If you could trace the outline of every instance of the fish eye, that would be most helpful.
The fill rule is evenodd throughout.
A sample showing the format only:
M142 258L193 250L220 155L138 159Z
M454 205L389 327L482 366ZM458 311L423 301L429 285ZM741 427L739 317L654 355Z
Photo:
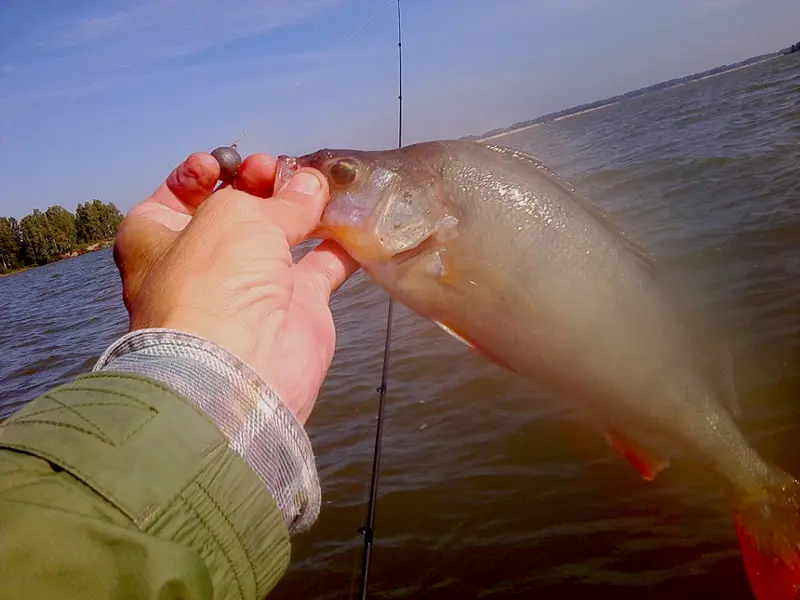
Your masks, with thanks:
M357 171L357 167L355 163L348 159L341 159L336 162L330 167L329 172L333 183L338 186L346 186L352 183L356 179Z

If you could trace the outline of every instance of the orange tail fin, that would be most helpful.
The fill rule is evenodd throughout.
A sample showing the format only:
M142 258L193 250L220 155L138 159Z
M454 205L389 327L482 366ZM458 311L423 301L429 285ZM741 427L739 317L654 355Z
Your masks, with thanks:
M764 498L741 509L734 516L737 534L740 542L746 571L755 596L759 600L798 600L800 596L800 484L787 476L786 482L770 488Z

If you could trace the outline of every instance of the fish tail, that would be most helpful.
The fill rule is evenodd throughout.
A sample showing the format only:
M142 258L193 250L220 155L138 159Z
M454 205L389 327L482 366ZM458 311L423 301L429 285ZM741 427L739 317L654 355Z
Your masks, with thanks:
M800 483L784 472L777 481L765 487L756 499L741 500L734 516L737 535L740 542L744 564L753 591L757 600L798 600L800 596Z

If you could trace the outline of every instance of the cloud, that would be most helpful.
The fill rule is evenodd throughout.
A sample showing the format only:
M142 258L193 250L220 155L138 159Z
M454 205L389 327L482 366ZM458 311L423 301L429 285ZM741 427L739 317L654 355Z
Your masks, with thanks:
M0 102L5 105L61 103L84 98L103 91L163 81L169 87L174 87L177 81L205 84L203 77L231 82L236 72L253 85L278 78L276 74L292 67L312 76L315 65L334 60L336 51L322 53L311 46L277 56L272 52L209 52L229 44L278 29L301 25L350 0L244 0L224 6L210 0L146 0L134 8L114 11L114 4L106 13L52 15L29 32L20 31L18 38L6 47L6 63L0 66L0 77L9 79ZM269 81L266 87L288 85Z
M172 90L197 88L205 85L210 80L225 81L224 96L229 99L243 99L249 96L280 93L286 98L297 92L309 93L327 84L333 84L341 66L368 60L376 55L380 48L368 45L354 48L340 48L324 51L289 52L280 55L266 54L248 54L232 58L218 59L188 65L171 63L135 72L72 75L58 80L43 78L11 93L0 95L0 103L3 107L57 104L86 99L101 92L123 93L134 96L146 89ZM222 93L218 90L209 94Z
M99 16L79 19L70 27L64 33L61 38L61 43L66 46L82 44L102 40L106 38L122 27L131 20L131 13L121 13L116 15L104 16Z
M49 24L33 33L30 39L42 50L55 52L67 47L103 45L103 52L140 59L147 58L152 59L188 55L220 45L265 33L270 30L294 25L316 16L322 12L342 4L346 0L296 0L289 2L282 0L246 0L222 5L216 0L149 0L130 10L111 14L100 14L76 17Z

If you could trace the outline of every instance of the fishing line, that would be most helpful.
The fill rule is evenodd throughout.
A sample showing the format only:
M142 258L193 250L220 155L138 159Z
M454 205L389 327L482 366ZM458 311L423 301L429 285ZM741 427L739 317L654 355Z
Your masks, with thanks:
M344 39L344 43L348 42L352 39L383 12L393 0L386 0L377 10L357 27ZM239 137L239 138L229 146L236 149L239 142L250 134L257 125L263 120L266 115L262 112L252 123ZM301 86L307 82L311 75L309 72L305 77L304 76L288 94L294 94Z
M381 384L377 391L379 393L375 442L366 525L359 530L364 536L364 542L361 577L360 596L362 600L366 599L369 569L374 536L374 527L378 488L385 399L387 391L388 372L393 316L393 300L390 296L388 305ZM398 149L402 146L403 115L402 108L402 33L401 0L397 0L397 35L398 57Z
M235 177L243 160L238 150L238 143L249 135L253 130L264 118L266 113L262 112L242 134L233 142L229 145L216 148L211 153L220 165L221 172L218 185L214 192L234 182ZM393 0L386 0L372 15L365 20L348 35L344 42L348 42L381 14ZM310 78L310 72L299 81L295 87L291 90L290 94L294 93Z
M378 392L377 420L366 524L358 530L364 537L361 575L360 598L366 600L369 569L374 536L375 512L377 501L385 400L388 387L388 371L391 343L394 301L390 296L388 303L381 382ZM221 168L220 178L221 182L217 189L233 182L243 159L238 151L238 143L252 132L265 115L261 114L232 144L214 149L211 154L215 157ZM402 33L401 0L396 0L397 14L398 80L398 148L402 147L403 118L402 55ZM349 41L382 13L392 0L387 0L384 4L354 30L344 41ZM292 91L293 94L309 77L302 78Z

